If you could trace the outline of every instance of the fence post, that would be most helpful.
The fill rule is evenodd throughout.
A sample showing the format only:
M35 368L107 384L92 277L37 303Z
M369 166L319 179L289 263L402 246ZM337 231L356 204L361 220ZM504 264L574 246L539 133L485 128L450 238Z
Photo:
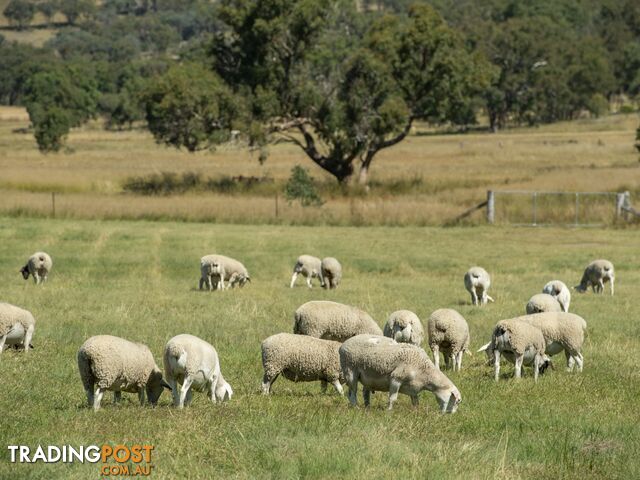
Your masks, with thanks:
M575 194L575 218L574 225L577 227L579 224L579 194L577 191Z
M495 193L491 190L487 190L487 222L494 225L495 219Z
M276 191L275 196L275 218L278 219L279 213L278 198L278 194Z
M533 212L533 226L537 226L537 193L538 192L534 191L532 200L533 204L532 206Z
M55 218L55 192L51 192L52 210L52 218Z

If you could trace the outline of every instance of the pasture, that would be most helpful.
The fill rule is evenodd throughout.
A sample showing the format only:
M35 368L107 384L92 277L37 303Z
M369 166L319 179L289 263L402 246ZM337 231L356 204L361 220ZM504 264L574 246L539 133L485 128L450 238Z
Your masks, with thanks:
M633 147L638 118L636 114L623 114L531 128L513 129L494 134L481 131L464 134L437 132L422 123L405 141L381 153L371 167L371 189L368 195L359 188L346 195L339 191L334 180L316 166L295 146L284 144L270 147L270 156L264 164L259 164L258 155L239 145L224 145L213 152L187 153L155 144L146 130L104 131L100 122L94 121L70 133L67 150L57 154L42 155L38 152L26 112L21 108L1 107L0 117L0 212L12 216L46 216L51 214L51 191L56 192L56 213L57 217L100 219L164 219L253 224L258 223L324 225L441 225L485 199L487 189L575 191L631 191L633 200L640 192L638 153ZM166 196L142 196L123 193L122 184L131 177L162 173L194 173L213 179L236 176L267 178L271 180L265 187L236 194L198 191ZM317 208L302 208L296 203L288 204L282 197L283 186L294 164L305 166L318 183L325 205ZM479 211L469 219L469 223L484 223L484 218ZM274 197L277 191L280 195L277 218ZM555 214L564 223L565 208ZM531 215L527 203L526 222ZM515 224L525 220L514 218Z
M0 217L0 298L33 311L37 322L32 353L5 351L0 358L1 445L72 445L138 443L154 445L152 478L541 478L639 478L640 437L640 374L636 364L640 354L638 240L635 230L588 230L469 227L444 229L424 228L247 226L197 223L61 220ZM329 299L362 307L382 325L389 313L402 307L415 311L425 322L431 311L444 306L458 309L470 323L473 351L488 340L491 328L498 319L521 315L527 299L553 277L577 285L585 265L593 258L613 260L617 270L616 297L574 294L571 310L588 320L584 373L566 374L563 356L555 357L557 368L534 385L529 368L521 381L511 379L512 366L505 364L501 381L496 384L482 354L464 357L462 372L449 374L464 398L456 415L441 415L432 394L422 393L419 407L413 410L408 397L401 395L392 412L385 411L387 394L375 393L370 409L348 407L348 402L331 391L321 395L319 383L297 384L279 378L270 397L261 396L260 341L273 333L292 330L294 309L310 299ZM107 333L148 344L160 366L163 345L173 335L187 332L207 339L218 349L223 373L235 391L230 403L212 406L204 395L195 393L193 405L180 412L170 406L170 395L164 392L157 408L139 407L135 395L125 394L121 405L113 406L108 392L99 413L87 409L75 359L77 349L88 336ZM240 291L198 292L198 259L215 250L243 260L252 275L252 283ZM344 282L337 291L288 287L292 266L298 254L335 255L344 265ZM98 464L9 464L6 449L1 455L0 478L98 478ZM492 274L495 303L483 308L472 307L462 284L463 273L473 264L481 264ZM41 248L53 256L54 266L48 283L40 287L23 280L18 271L29 254Z

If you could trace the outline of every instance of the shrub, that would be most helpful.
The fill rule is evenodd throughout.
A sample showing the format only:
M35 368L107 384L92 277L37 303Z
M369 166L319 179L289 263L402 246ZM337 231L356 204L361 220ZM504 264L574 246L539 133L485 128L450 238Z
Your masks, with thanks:
M311 177L306 169L298 165L297 165L291 170L291 174L285 186L285 196L290 201L299 200L302 206L319 206L324 203L317 191L313 178Z

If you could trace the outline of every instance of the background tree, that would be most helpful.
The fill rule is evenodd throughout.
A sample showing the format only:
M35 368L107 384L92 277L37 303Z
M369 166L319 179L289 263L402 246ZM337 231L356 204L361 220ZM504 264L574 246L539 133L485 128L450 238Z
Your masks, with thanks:
M35 12L35 8L34 4L26 0L11 0L4 10L3 14L8 20L11 25L15 25L20 30L24 29L25 26L28 26L33 19Z
M59 9L65 16L70 25L75 25L80 17L85 16L90 16L94 14L96 9L96 4L91 0L59 0Z
M57 6L56 2L48 0L44 0L46 1L41 1L36 4L36 8L45 18L48 26L52 24L52 20L57 11Z

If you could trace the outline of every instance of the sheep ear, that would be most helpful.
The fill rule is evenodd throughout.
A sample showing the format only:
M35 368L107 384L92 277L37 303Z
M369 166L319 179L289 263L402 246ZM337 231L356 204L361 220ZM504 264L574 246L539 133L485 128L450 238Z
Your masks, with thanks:
M478 350L476 351L479 352L486 351L489 347L491 343L490 341L489 343L488 343L484 345Z
M162 381L161 379L161 386L171 391L172 391L172 387L163 379Z
M471 351L466 349L465 348L465 353L469 355L469 356L473 356Z

